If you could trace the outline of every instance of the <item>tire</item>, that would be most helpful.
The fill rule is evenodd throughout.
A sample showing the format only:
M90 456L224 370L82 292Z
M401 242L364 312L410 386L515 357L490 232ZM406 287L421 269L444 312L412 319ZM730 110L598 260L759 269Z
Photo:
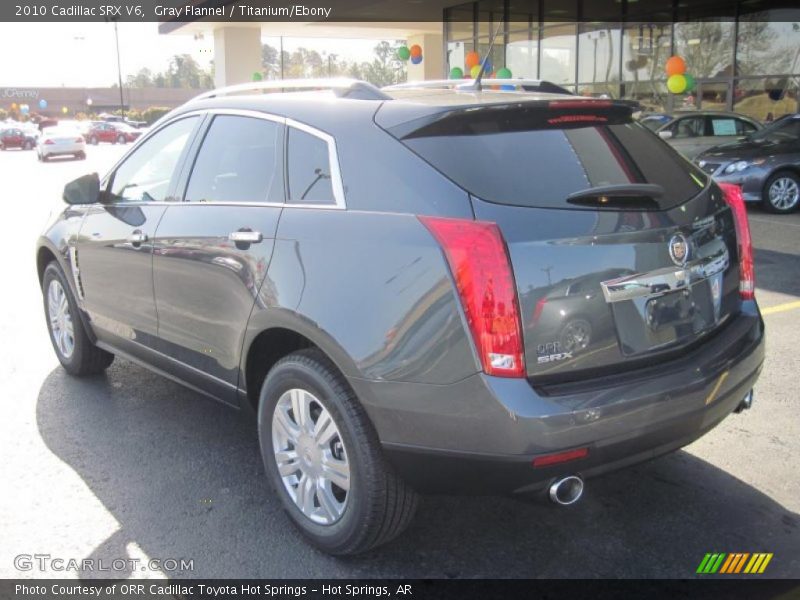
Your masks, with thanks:
M48 162L49 158L50 157L46 155L42 155L41 159L43 163L44 162Z
M27 151L31 150L33 149L33 145L30 141L26 141L24 144L23 149Z
M4 144L0 144L0 151L6 151L6 146Z
M116 140L116 143L123 144L127 143L126 142L126 138L122 135L119 135Z
M80 152L76 154L76 158L79 160L84 160L86 159L86 155L85 152Z
M56 354L64 369L69 373L76 376L82 376L100 373L110 366L114 359L114 355L95 346L88 337L79 314L79 309L60 266L54 260L45 268L42 287L44 310L51 341ZM70 325L72 330L72 339L71 350L68 339L64 342L57 341L54 322L58 322L60 330L69 331ZM62 290L65 304L56 301L62 297L56 292L57 288ZM62 306L64 310L58 311L56 306ZM55 317L59 312L65 317ZM52 303L54 308L53 312L49 311Z
M43 158L41 154L42 153L37 152L37 157L38 161L42 162Z
M91 136L89 140L90 144L94 145L98 145L99 141L97 137L95 136Z
M268 374L261 389L258 416L260 446L267 474L289 517L307 539L319 549L334 555L350 555L363 552L388 541L400 534L411 521L418 503L418 496L392 469L383 457L378 438L365 412L347 383L329 359L316 348L294 353L278 361ZM306 423L316 426L327 416L331 418L335 431L323 445L318 445L309 434L296 436L300 443L292 445L279 422L287 423L294 431L302 431L294 417L292 394L298 400L309 398ZM305 471L325 474L324 464L339 464L338 471L343 473L342 462L349 467L346 490L325 478L322 492L317 486L308 494L311 516L307 516L294 499L301 484ZM292 453L295 459L284 461L284 476L279 471L274 449L279 443L285 457ZM330 432L331 427L323 427L322 432ZM289 471L295 465L299 468Z
M766 182L762 195L762 204L766 211L778 214L786 214L792 212L797 209L800 204L800 176L790 171L781 171L772 175Z

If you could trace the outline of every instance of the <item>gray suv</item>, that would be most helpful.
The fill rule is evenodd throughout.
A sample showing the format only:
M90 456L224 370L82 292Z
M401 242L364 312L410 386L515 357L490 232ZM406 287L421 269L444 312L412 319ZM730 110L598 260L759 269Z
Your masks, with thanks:
M38 240L36 259L52 344L65 370L76 376L102 372L116 356L139 363L256 418L265 469L290 518L315 545L335 555L363 552L398 535L414 516L418 492L541 494L562 505L581 497L585 478L678 449L711 429L732 412L749 407L764 355L764 327L754 296L753 257L740 189L716 183L631 117L629 105L551 92L553 85L527 82L522 90L453 89L450 81L383 89L347 82L279 83L282 88L324 87L331 89L270 93L277 84L266 82L210 92L175 110L145 134L104 178L89 174L64 187L66 206Z

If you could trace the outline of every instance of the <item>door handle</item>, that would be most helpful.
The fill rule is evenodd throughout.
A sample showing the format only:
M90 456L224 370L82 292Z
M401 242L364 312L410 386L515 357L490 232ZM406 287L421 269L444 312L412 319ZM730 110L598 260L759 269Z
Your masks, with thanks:
M238 243L250 244L253 243L259 243L264 240L261 232L243 229L236 231L229 234L229 240Z
M131 243L132 245L136 246L148 240L147 234L139 230L135 230L128 236L127 241Z

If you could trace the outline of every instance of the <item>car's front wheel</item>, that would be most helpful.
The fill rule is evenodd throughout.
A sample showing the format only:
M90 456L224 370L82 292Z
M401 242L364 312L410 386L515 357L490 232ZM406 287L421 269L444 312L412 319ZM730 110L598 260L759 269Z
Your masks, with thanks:
M126 139L125 136L121 135L120 134L117 138L117 143L123 144L126 143Z
M768 180L764 189L762 203L766 210L775 213L783 214L791 212L797 208L800 203L800 177L792 172L786 171L782 171L774 174Z
M97 137L95 136L91 136L89 139L90 144L94 145L98 145L99 141Z
M319 548L331 554L344 555L360 553L388 541L401 533L412 519L417 505L417 495L392 469L383 457L377 435L352 390L333 364L319 350L304 350L292 354L279 361L270 371L262 387L258 413L260 446L267 473L289 516L307 538Z
M54 260L45 268L42 286L45 312L51 341L58 358L65 370L74 375L88 375L103 372L113 361L114 355L95 346L88 336L78 313L78 308L69 286L60 267Z

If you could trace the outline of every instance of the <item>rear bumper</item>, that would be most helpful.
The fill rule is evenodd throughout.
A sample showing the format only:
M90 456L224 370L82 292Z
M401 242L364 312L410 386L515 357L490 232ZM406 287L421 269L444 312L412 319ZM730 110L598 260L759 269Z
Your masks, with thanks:
M736 408L758 379L764 358L763 323L754 302L745 303L745 312L697 349L645 376L629 374L607 379L601 384L571 385L568 393L554 394L531 385L525 380L496 378L478 374L448 386L350 380L378 431L386 455L402 476L423 492L501 493L537 491L557 476L577 473L588 477L649 459L684 446L712 429ZM531 461L538 456L588 446L588 457L535 470Z

